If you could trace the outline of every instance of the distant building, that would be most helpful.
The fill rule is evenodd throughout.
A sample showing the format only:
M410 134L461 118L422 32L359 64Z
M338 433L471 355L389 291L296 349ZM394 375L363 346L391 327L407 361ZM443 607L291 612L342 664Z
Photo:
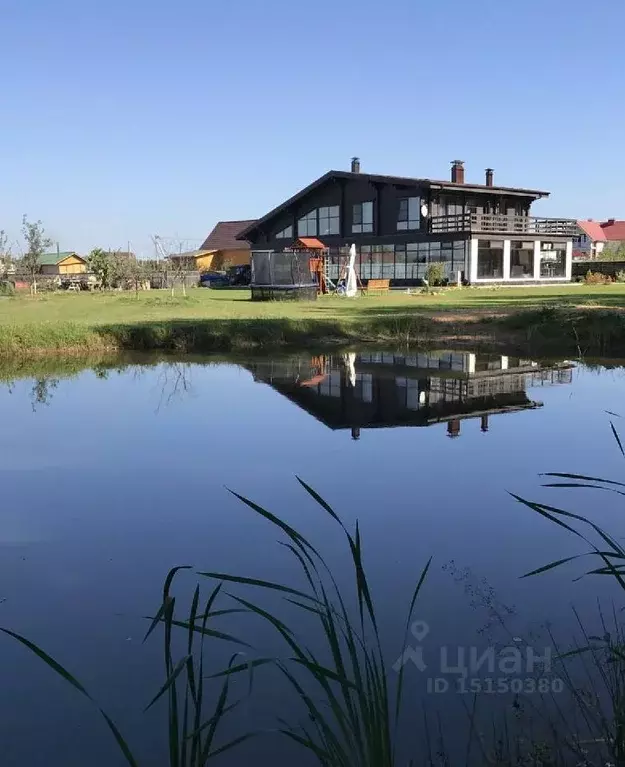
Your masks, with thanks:
M9 258L4 259L0 259L0 277L7 275L13 275L16 271L16 267L14 261Z
M254 225L255 220L240 220L236 221L219 221L195 254L196 268L203 272L226 267L250 263L250 246L248 242L236 238L244 231Z
M582 260L595 258L599 256L605 247L606 239L605 233L600 222L596 222L591 219L577 221L578 233L573 242L573 258Z
M187 251L179 253L175 253L167 255L167 260L176 268L181 268L187 271L208 271L210 266L202 268L199 264L208 262L209 256L212 260L212 252L199 249L197 250Z
M39 260L40 266L40 274L51 275L78 274L87 272L87 261L75 252L55 252L42 255Z
M621 245L625 245L625 220L608 219L608 220L602 223L601 227L604 233L609 248L615 248Z
M578 260L585 260L597 258L603 254L605 260L609 260L609 252L625 245L625 221L612 219L602 222L597 222L591 219L577 221L577 234L573 242L573 259Z

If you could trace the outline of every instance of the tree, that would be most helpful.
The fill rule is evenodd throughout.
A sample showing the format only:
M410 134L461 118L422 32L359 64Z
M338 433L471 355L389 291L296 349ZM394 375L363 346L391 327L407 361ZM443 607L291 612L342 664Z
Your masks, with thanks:
M36 276L40 268L40 264L41 258L45 252L52 244L52 240L45 236L45 232L41 221L29 222L25 214L22 221L22 231L24 239L26 243L26 251L21 260L23 266L30 276L31 280L31 293L36 294L37 292Z
M606 261L625 261L625 243L621 242L609 242L603 249L597 260Z
M4 277L6 274L9 263L11 259L11 251L8 242L8 237L4 230L0 230L0 279Z
M58 386L60 382L60 379L52 377L44 377L36 379L31 390L31 404L33 412L37 410L37 405L49 405L53 396L53 392Z
M107 289L111 287L114 270L114 264L113 259L110 253L100 248L95 248L90 253L88 257L88 262L90 270L97 276L103 288Z
M150 273L149 269L145 263L136 258L127 259L128 263L128 268L129 280L135 291L135 295L138 297L139 290L144 288L149 281Z
M176 282L179 282L182 288L182 293L186 298L186 284L188 268L186 260L181 257L171 257L167 260L171 269L170 273L171 279L171 292L172 298L175 294L175 288Z

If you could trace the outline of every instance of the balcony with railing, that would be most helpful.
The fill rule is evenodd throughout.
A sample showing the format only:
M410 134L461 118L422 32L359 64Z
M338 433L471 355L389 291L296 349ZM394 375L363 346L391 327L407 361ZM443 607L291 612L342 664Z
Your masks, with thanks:
M560 236L571 237L577 234L577 224L575 220L500 214L465 213L455 215L435 216L430 219L429 228L431 233L435 234L458 233L532 235Z

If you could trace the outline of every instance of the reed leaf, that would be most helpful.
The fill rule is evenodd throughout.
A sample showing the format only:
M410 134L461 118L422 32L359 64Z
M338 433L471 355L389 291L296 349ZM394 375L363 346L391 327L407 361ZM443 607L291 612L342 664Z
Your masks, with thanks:
M59 676L76 689L94 705L102 716L113 735L127 763L133 767L139 767L126 741L111 718L94 700L83 685L68 670L36 644L21 635L6 628L0 627L0 632L16 640L41 660Z

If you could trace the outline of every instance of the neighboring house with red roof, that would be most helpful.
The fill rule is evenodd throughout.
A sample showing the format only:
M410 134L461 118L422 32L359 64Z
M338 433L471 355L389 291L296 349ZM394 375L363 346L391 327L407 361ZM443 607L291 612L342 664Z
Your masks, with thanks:
M600 223L590 220L577 220L578 234L573 241L573 259L581 260L597 258L604 249L606 241L606 236Z
M625 220L620 220L610 219L600 225L609 247L617 247L625 244Z
M573 258L579 260L599 258L603 253L604 260L609 260L609 252L625 246L625 220L610 219L603 222L599 222L591 220L577 220L578 233L573 242Z
M235 221L219 221L201 246L196 256L196 264L198 269L203 272L221 268L250 263L250 244L244 240L238 240L237 236L244 230L255 224L255 220L239 220Z

